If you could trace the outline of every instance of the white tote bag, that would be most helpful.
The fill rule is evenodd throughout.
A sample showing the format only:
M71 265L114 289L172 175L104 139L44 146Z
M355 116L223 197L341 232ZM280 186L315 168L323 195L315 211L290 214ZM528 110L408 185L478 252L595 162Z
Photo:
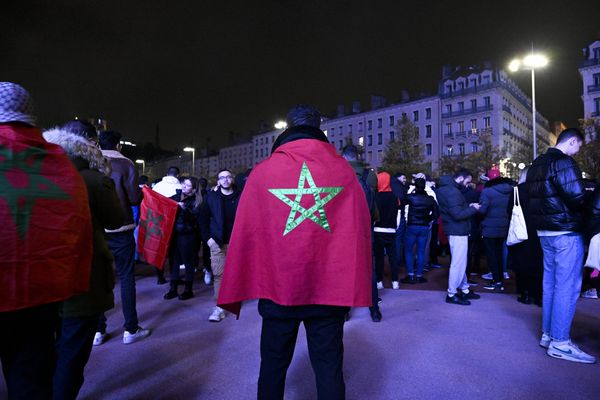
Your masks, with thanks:
M518 189L515 185L514 190L512 215L510 221L506 245L510 246L524 241L528 239L527 229L523 212L520 202Z

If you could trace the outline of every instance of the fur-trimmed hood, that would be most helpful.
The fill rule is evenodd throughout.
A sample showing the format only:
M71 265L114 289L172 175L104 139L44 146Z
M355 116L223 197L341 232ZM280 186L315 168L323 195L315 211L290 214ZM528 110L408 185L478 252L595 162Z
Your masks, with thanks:
M65 152L72 161L77 164L82 160L88 164L90 169L96 170L110 177L111 171L110 164L102 154L101 150L92 142L83 137L59 128L54 128L48 130L43 133L44 138L49 142L53 143L62 147Z

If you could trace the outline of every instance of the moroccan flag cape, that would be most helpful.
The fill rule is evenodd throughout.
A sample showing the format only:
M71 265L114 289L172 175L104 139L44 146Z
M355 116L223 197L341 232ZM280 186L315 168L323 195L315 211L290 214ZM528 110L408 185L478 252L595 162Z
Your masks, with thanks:
M11 311L48 303L60 301L89 289L92 255L92 226L86 187L81 176L59 146L46 142L38 129L20 124L0 124L0 219L2 226L0 230L0 312Z
M178 206L176 202L154 191L147 187L143 187L143 193L144 197L140 209L140 220L138 236L138 251L148 263L162 269L168 252L169 244L171 235L177 212Z
M239 316L242 301L256 298L269 299L284 306L305 305L370 306L372 278L370 216L364 193L350 164L339 156L331 144L312 139L300 139L282 145L268 159L256 166L248 178L238 206L225 264L224 273L217 304Z

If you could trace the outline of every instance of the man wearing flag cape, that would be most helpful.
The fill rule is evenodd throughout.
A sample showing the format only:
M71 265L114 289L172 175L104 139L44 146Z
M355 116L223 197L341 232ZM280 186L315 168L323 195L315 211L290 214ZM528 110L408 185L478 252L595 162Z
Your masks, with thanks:
M345 160L339 156L320 129L321 115L312 105L298 105L289 112L287 118L289 128L275 140L270 158L256 166L248 179L238 207L218 302L219 306L239 315L242 300L259 298L258 309L263 319L261 339L261 361L258 391L258 399L283 399L286 373L291 362L300 323L304 323L307 335L308 349L316 378L318 399L342 399L346 395L342 370L344 317L351 307L371 306L371 289L370 215L365 196L353 170Z

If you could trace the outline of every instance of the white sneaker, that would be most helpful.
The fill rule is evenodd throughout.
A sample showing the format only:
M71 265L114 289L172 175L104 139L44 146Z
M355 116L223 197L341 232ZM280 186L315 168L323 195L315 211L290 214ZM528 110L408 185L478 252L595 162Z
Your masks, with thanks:
M562 342L552 341L546 353L551 357L563 359L569 361L592 364L596 362L596 358L584 352L578 348L575 344L569 340Z
M505 280L509 280L510 278L510 276L508 272L504 272L503 277Z
M540 339L539 345L544 348L548 349L552 339L548 334L544 333L542 333L542 335Z
M384 289L383 283L384 282L380 281L378 282L377 283L377 289L380 290Z
M211 322L219 322L225 318L225 313L223 309L217 306L215 306L211 314L208 319Z
M204 282L206 285L210 285L212 282L212 273L205 268L203 271L204 271Z
M93 341L93 346L97 346L101 345L108 339L109 335L106 333L96 332Z
M593 299L597 299L599 298L598 296L597 289L593 288L582 293L581 296L583 298Z
M393 281L392 284L392 289L394 290L398 290L399 288L399 282L397 281Z
M493 280L493 276L491 272L483 275L481 275L482 280L483 279L488 280Z
M123 338L123 343L126 344L130 344L143 339L149 336L151 332L149 329L144 329L140 326L137 331L135 333L131 333L128 331L124 331Z

